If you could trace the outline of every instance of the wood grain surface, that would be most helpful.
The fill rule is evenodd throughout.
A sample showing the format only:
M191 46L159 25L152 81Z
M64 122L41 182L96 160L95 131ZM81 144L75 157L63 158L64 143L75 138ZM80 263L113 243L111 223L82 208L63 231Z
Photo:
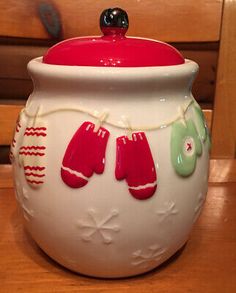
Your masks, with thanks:
M66 0L20 0L10 0L6 1L0 1L0 9L1 13L0 22L0 36L4 36L45 39L57 39L78 36L100 34L98 24L101 11L110 7L120 7L126 10L129 14L130 24L129 35L149 37L171 42L189 41L193 42L202 41L218 41L220 34L220 23L223 0L200 0L196 1L192 0L187 1L181 0L169 0L171 1L159 0L155 1L151 0L142 1L138 0L102 0L98 1L86 0L82 1Z
M183 293L187 292L228 293L236 292L236 210L236 183L224 183L222 184L210 184L207 199L201 215L193 229L188 242L183 249L163 265L157 269L144 275L126 279L112 280L91 278L73 273L54 262L39 248L24 229L22 223L22 216L16 205L13 189L0 188L0 281L2 293L21 292L27 293L36 292L105 292L109 293L128 292L140 293L167 292Z
M24 107L21 105L1 105L0 103L0 145L7 145L11 144L11 143L13 136L17 118L19 114L20 110Z
M236 160L234 159L211 159L210 161L210 165L209 182L214 183L232 183L232 182L236 183Z
M215 158L236 158L236 81L235 83L236 74L236 1L226 0L224 4L224 11L223 15L221 37L217 76L214 109L212 133L213 141L212 156Z

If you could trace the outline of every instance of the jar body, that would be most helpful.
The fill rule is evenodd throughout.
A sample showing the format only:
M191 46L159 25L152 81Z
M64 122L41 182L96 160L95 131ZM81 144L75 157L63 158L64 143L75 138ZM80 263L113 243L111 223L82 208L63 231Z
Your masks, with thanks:
M21 127L16 140L15 157L13 161L16 195L23 212L26 226L33 238L46 253L58 262L71 270L87 275L99 277L126 277L146 272L161 264L185 244L194 223L198 217L207 192L208 167L209 157L207 144L201 141L202 153L198 156L194 170L189 176L182 176L176 172L171 159L171 142L174 123L180 121L179 114L185 120L191 120L197 123L193 109L196 105L190 91L192 77L190 73L176 81L168 72L162 72L163 82L150 77L143 84L131 79L124 79L120 73L120 83L111 81L115 73L116 68L109 73L107 69L102 69L99 74L98 68L85 68L80 70L95 70L106 82L98 82L93 73L87 82L72 81L65 76L62 82L58 81L58 76L53 72L49 78L42 73L37 77L37 64L31 64L30 72L33 76L35 88L21 117ZM61 172L63 158L71 138L84 122L99 123L110 133L106 148L105 168L103 174L93 174L85 186L73 189L62 181ZM154 162L157 176L157 189L151 198L140 200L130 194L126 181L116 179L115 174L117 143L117 138L126 135L130 132L137 132L142 129L146 136ZM43 176L42 185L34 187L28 182L24 163L20 156L25 133L31 126L41 129L45 135L41 138L36 135L32 139L37 138L38 145L43 146L45 155L41 159L37 157L37 164L42 159L45 172L36 174ZM105 122L94 117L101 117L105 111L107 115ZM48 71L56 67L47 65ZM192 65L195 73L198 67ZM93 150L96 154L96 145ZM75 79L80 78L79 73Z

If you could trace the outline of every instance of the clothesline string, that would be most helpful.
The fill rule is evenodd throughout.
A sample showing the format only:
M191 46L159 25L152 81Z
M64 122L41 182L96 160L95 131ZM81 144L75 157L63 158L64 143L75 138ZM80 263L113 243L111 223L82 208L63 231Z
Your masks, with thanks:
M168 127L169 126L178 120L183 120L184 123L185 119L185 114L187 111L189 107L194 101L192 98L187 104L178 107L178 113L171 119L162 123L157 125L141 126L137 126L132 125L128 119L123 118L123 121L116 122L110 121L109 122L108 116L109 118L109 114L106 110L98 114L95 113L90 110L76 107L66 107L54 109L48 111L42 112L42 106L39 106L34 114L30 113L27 108L22 109L21 114L25 114L28 118L33 118L35 122L37 118L43 117L59 112L71 111L72 112L78 112L86 114L98 120L98 126L103 125L101 124L106 124L116 128L129 130L130 131L147 131L156 130Z

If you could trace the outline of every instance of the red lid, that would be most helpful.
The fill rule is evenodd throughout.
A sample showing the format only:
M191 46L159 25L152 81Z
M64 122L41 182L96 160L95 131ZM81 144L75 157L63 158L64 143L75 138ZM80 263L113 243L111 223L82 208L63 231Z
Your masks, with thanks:
M98 37L81 37L65 40L51 47L43 57L43 62L48 64L78 66L97 66L120 67L134 67L157 66L166 66L182 64L185 62L183 57L178 50L168 44L152 40L147 39L126 37L125 34L128 28L128 17L125 11L119 8L104 10L100 18L100 26L104 36Z

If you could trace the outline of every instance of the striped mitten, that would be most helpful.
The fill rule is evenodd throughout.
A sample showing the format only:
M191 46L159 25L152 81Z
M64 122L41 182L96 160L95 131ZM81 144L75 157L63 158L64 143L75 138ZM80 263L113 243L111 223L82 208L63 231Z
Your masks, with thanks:
M33 187L40 187L44 183L46 166L45 165L46 140L47 133L47 129L44 122L38 120L33 126L29 125L26 128L24 134L22 145L19 150L19 158L20 162L24 169L25 177L29 185Z

